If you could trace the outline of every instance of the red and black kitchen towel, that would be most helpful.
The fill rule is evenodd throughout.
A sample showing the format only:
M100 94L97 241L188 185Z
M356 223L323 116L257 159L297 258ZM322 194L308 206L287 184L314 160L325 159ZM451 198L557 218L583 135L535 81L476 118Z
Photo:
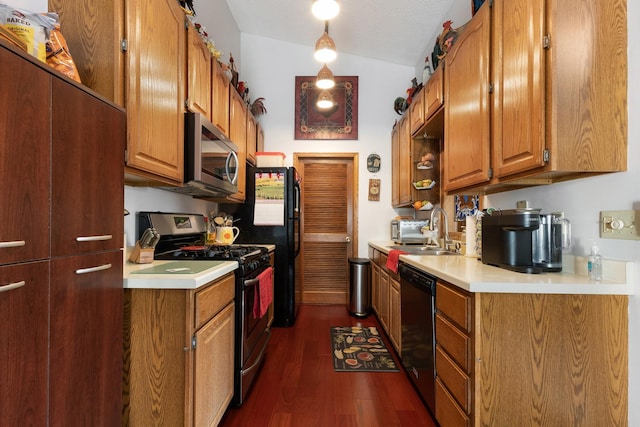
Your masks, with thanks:
M263 317L267 310L273 299L273 267L269 267L257 276L258 282L254 296L253 316L257 319Z
M400 250L390 250L388 254L388 256L386 264L386 268L387 268L393 272L396 273L398 272L399 255L407 254L407 252Z

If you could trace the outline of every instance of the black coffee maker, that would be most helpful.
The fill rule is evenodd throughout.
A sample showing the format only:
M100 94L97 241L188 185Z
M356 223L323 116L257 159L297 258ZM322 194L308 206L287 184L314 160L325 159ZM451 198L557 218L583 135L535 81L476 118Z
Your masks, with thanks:
M528 209L496 210L482 217L482 263L488 264L514 271L526 273L557 272L562 271L562 250L568 248L570 244L570 222L560 213L540 214L541 209Z

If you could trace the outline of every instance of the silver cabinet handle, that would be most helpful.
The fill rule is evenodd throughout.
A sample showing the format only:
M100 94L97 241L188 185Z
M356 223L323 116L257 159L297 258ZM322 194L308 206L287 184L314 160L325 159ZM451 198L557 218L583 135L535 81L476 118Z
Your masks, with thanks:
M20 241L8 241L0 242L0 248L8 248L25 246L26 242L22 240Z
M20 282L10 283L6 285L0 286L0 292L4 292L9 291L14 289L19 288L25 285L27 283L24 281L18 281Z
M76 241L81 242L100 241L109 240L110 240L114 237L111 235L99 235L95 236L82 236L76 237Z
M109 263L103 265L81 269L76 270L75 273L78 274L84 274L105 270L110 269L113 265Z

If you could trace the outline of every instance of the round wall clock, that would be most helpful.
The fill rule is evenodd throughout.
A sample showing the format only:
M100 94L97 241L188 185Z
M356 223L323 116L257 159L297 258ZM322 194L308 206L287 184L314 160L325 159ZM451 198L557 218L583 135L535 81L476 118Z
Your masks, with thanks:
M379 155L374 153L368 156L367 161L367 167L368 171L374 173L379 171L380 169L381 159Z

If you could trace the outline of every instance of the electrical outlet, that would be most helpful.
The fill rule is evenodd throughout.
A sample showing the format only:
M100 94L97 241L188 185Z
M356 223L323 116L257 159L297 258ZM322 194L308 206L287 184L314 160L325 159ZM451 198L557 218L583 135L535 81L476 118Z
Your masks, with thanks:
M638 227L640 224L640 210L629 210L625 211L600 211L600 237L610 239L640 240L640 236L638 232Z
M527 200L516 201L516 207L519 209L527 209L529 206L529 204Z

